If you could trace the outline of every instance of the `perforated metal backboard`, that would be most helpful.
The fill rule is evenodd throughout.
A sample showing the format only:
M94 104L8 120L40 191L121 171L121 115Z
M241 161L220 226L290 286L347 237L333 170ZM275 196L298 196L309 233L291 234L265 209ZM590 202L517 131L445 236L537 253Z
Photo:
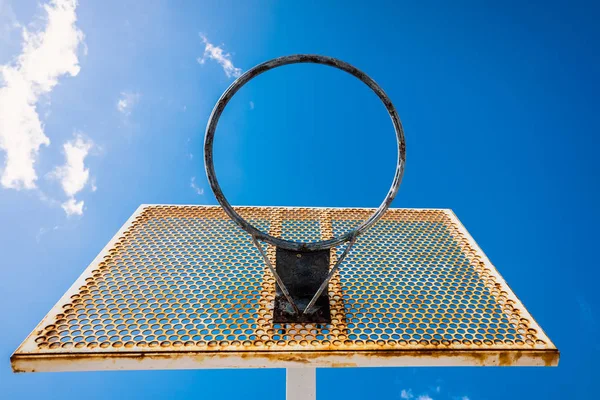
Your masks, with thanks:
M559 353L450 209L390 209L377 224L360 237L329 286L331 325L273 323L275 281L248 234L235 225L219 206L142 205L10 358L16 372L84 370L290 367L307 366L314 367L432 365L558 365ZM237 207L236 211L258 228L277 237L300 241L315 241L330 238L354 227L374 210L368 209ZM344 246L332 250L330 263L334 264ZM268 246L268 257L275 262L275 247Z

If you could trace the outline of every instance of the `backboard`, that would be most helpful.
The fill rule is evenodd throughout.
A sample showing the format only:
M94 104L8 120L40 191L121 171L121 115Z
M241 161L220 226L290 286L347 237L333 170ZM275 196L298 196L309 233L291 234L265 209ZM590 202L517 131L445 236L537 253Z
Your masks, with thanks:
M557 366L560 353L522 304L450 209L389 209L374 226L360 236L328 287L331 320L329 324L274 323L273 307L277 283L248 234L237 226L219 206L141 205L11 357L12 369L17 372L93 370L390 366L502 366L506 365ZM353 228L372 213L373 209L327 208L235 207L236 212L262 231L284 239L307 242L327 240ZM329 262L332 267L343 250L343 246L333 249ZM266 252L272 263L276 262L275 246L267 245Z

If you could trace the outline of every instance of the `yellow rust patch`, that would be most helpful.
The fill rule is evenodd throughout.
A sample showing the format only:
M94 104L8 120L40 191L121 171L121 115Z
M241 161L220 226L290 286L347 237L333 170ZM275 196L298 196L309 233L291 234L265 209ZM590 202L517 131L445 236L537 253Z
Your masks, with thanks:
M559 352L557 349L556 351L550 352L544 352L541 356L541 357L544 362L544 366L558 366L559 358Z

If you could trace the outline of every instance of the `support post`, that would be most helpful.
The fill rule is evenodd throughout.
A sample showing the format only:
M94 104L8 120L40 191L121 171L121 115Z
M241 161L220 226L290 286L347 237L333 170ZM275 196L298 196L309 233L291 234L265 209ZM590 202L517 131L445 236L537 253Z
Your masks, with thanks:
M286 368L286 400L316 400L316 368Z

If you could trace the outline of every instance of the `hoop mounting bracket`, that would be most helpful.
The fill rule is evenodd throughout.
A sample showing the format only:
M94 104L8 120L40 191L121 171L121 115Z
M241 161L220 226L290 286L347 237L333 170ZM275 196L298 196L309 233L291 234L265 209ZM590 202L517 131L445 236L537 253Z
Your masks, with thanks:
M301 313L297 314L282 292L281 288L277 287L274 308L273 323L320 323L327 324L331 322L329 298L327 293L320 293L309 311L308 306L322 284L326 279L329 271L330 259L330 250L302 251L293 251L280 248L276 248L276 271L289 292L292 299Z

